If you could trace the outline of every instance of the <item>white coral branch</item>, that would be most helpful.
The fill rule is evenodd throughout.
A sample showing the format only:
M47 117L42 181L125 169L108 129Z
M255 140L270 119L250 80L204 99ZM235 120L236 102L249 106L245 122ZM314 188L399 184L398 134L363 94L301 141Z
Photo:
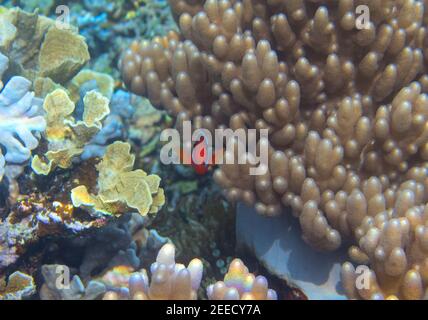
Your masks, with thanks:
M25 78L19 76L15 76L8 81L0 93L0 146L5 153L4 156L0 149L0 182L5 172L7 165L22 164L31 157L31 151L37 147L39 142L40 133L44 131L46 127L46 122L44 118L41 114L42 99L34 98L34 93L30 91L31 86L31 82ZM7 68L8 58L0 53L0 77Z

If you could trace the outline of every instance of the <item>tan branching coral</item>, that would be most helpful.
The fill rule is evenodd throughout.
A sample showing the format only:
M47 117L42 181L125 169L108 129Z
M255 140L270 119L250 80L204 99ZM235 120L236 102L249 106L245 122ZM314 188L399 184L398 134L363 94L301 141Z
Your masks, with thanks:
M141 215L145 215L149 213L156 213L164 203L165 199L163 189L159 187L160 181L160 177L156 175L149 175L141 169L132 171L136 157L130 153L131 146L127 143L120 142L116 142L107 147L105 155L97 167L99 174L97 186L98 194L94 195L90 194L86 186L80 186L73 189L71 193L72 202L75 207L84 207L89 209L96 213L107 214L123 214L128 208L136 209Z
M48 151L44 154L43 158L37 155L32 159L32 168L38 174L47 175L57 167L65 169L69 168L72 164L73 159L82 154L84 146L100 131L102 127L101 120L105 118L109 113L109 100L96 91L91 91L86 94L84 98L84 108L82 120L76 121L72 114L75 109L75 105L70 99L65 91L61 89L57 89L46 96L43 107L46 112L47 129L46 130L46 138L48 141Z
M137 272L130 272L129 268L117 267L104 275L100 280L107 286L108 290L102 299L107 300L129 299L136 300L196 300L199 287L201 282L203 270L202 260L196 259L191 260L187 267L182 264L176 263L175 258L175 246L170 243L166 243L159 251L155 262L150 266L151 282L145 269Z
M286 206L292 206L294 216L299 218L305 240L318 249L335 250L347 239L356 245L349 250L353 260L370 266L373 270L371 291L357 294L351 280L356 274L349 264L344 265L344 284L350 297L377 297L422 298L428 286L426 271L428 249L425 245L426 218L424 214L428 193L428 151L427 118L428 114L426 61L428 11L423 0L349 0L327 1L296 0L284 1L239 0L219 1L169 0L182 34L171 33L167 37L133 43L120 60L125 84L137 94L147 95L153 104L165 108L180 121L191 119L196 128L269 129L269 171L261 176L249 176L249 165L222 165L214 175L230 200L241 200L254 205L261 214L276 215ZM363 26L357 8L360 4L369 9L370 16Z
M268 288L268 284L267 279L263 276L256 276L250 272L243 262L239 259L235 259L230 263L228 271L225 276L223 281L219 281L207 287L207 293L209 300L277 300L277 295L275 291Z

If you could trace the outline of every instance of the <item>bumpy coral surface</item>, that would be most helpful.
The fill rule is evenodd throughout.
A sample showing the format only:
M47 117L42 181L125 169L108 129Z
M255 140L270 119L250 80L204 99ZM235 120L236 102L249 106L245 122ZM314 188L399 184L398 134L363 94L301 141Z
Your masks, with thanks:
M227 273L224 278L224 281L219 281L207 288L207 294L209 299L214 300L277 300L277 295L275 291L268 288L268 284L267 279L263 276L256 276L248 271L248 269L240 259L234 259L230 265Z
M43 100L34 97L34 93L30 91L31 86L31 82L25 78L18 76L14 76L5 85L0 81L0 144L6 152L4 155L0 149L0 183L5 175L7 176L11 185L10 191L16 195L19 191L13 180L22 172L22 166L31 156L31 151L37 147L39 142L40 133L44 131L47 123L41 114L41 107ZM0 79L7 68L9 59L0 53Z
M103 283L93 280L88 282L86 287L78 275L74 275L70 281L69 285L64 287L58 286L58 275L62 273L63 271L68 269L68 267L63 265L42 265L41 272L45 281L40 290L40 296L41 300L93 300L105 294L106 288Z
M202 262L198 259L193 259L186 268L183 264L175 263L175 248L173 244L167 243L160 249L155 262L151 266L150 270L151 276L151 282L145 269L139 272L131 273L125 268L117 268L105 274L102 280L110 290L104 295L104 300L130 299L135 300L195 300L197 297L197 291L201 282L203 270Z
M370 289L355 289L355 271L351 265L344 264L343 276L348 295L353 298L423 298L428 286L428 259L426 202L428 194L428 129L427 125L428 109L426 63L426 52L428 11L424 2L416 0L359 0L319 1L301 0L279 1L240 0L216 1L169 0L182 34L171 33L165 37L133 44L122 56L121 69L125 83L135 93L148 96L153 104L165 108L179 120L191 119L196 128L269 129L269 171L263 176L250 176L250 165L224 164L215 174L215 179L224 187L229 200L241 200L256 207L261 214L278 215L284 206L291 206L295 215L300 220L304 240L319 250L335 250L348 240L355 244L348 252L354 262L371 266ZM369 10L370 17L363 26L356 8L362 4Z

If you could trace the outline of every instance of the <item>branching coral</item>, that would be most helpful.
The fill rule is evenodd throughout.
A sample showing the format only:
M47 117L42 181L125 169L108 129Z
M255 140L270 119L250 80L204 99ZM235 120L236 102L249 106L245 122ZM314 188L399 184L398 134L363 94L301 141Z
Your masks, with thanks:
M103 298L108 300L113 299L156 300L160 299L167 300L192 300L197 298L197 292L202 278L203 268L202 262L198 259L193 259L189 264L187 268L184 265L175 263L175 247L171 244L165 244L160 250L157 257L156 262L151 265L151 282L146 271L134 272L128 268L121 267L115 268L104 275L101 280L110 289ZM268 289L267 280L262 276L255 277L253 274L249 273L247 268L240 259L235 259L230 264L228 273L225 275L224 282L220 281L212 285L207 288L207 294L209 299L221 300L252 300L277 299L276 293L273 289Z
M171 243L165 243L157 253L156 261L150 265L150 273L143 269L136 271L128 265L118 265L103 272L98 276L88 280L86 286L78 275L73 275L68 288L61 288L57 287L59 276L58 270L71 270L65 266L55 265L42 265L42 274L45 281L40 292L42 299L50 300L55 299L97 299L101 298L105 300L195 300L199 298L198 294L203 276L203 265L201 260L196 258L191 260L187 267L175 261L176 247ZM231 264L224 280L209 286L207 292L209 299L235 300L240 298L250 300L277 299L276 291L268 288L267 280L262 276L255 276L251 274L241 260L235 259Z
M427 150L428 83L426 74L427 12L424 1L415 0L379 1L357 0L321 1L299 0L284 1L238 0L221 1L213 0L201 1L169 0L182 34L171 33L165 37L133 44L123 55L120 66L125 83L135 93L148 96L153 104L165 108L180 121L190 119L196 128L269 129L269 170L265 175L253 176L249 173L250 164L225 164L215 172L215 177L230 200L241 200L256 207L262 215L278 215L285 206L292 206L294 215L300 220L304 240L319 250L335 250L348 240L356 244L348 250L353 261L372 267L370 291L358 295L363 298L395 296L402 298L422 298L428 286L425 268L427 261L425 205L428 197ZM354 270L346 263L344 269L344 282L350 297L356 297L353 280ZM356 9L360 5L368 6L370 18L363 27Z
M72 115L75 108L74 104L70 99L65 91L61 89L57 89L46 96L43 108L45 109L47 122L46 137L48 141L48 150L44 155L47 161L36 155L32 161L32 168L38 174L48 175L56 166L65 169L70 167L74 158L81 155L84 151L84 147L102 128L101 120L109 114L109 100L96 91L91 91L84 96L84 110L81 120L76 121Z
M0 146L6 151L5 155L0 149L0 183L4 176L8 178L10 185L11 197L16 196L19 191L15 179L22 171L23 165L31 156L31 151L38 146L40 135L45 129L46 123L41 113L41 108L42 100L34 97L34 93L30 92L31 82L23 77L17 76L11 78L4 88L0 80ZM8 64L8 58L0 53L0 79L7 68Z
M219 281L207 288L207 294L209 299L214 300L276 300L277 296L276 292L268 287L267 279L262 276L256 276L253 274L249 273L248 269L240 259L236 259L231 262L228 271L224 278L224 281Z
M103 280L107 285L110 290L105 294L103 299L108 300L126 299L141 300L195 300L197 297L197 293L202 277L203 267L202 262L198 259L193 259L186 268L183 264L175 263L175 249L174 245L167 243L160 249L155 262L151 266L151 280L150 282L146 270L144 270L132 274L123 269L116 269L109 272L104 275Z
M106 152L102 160L96 167L99 172L98 183L98 195L91 195L88 191L86 186L80 186L72 190L71 195L74 207L85 207L91 209L94 213L109 214L121 214L128 208L137 209L142 216L148 213L156 213L164 203L164 194L163 189L159 187L160 179L157 175L149 175L141 169L132 171L136 157L130 153L130 144L121 142L116 142L106 148Z

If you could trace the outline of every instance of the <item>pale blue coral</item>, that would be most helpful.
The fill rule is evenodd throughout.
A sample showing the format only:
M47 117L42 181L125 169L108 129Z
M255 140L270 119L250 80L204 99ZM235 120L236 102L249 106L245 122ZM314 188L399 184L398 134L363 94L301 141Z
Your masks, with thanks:
M122 90L119 90L113 94L110 103L110 115L104 120L102 129L85 147L81 157L84 160L95 157L102 157L104 154L106 146L115 141L125 138L125 127L124 122L127 119L131 118L135 111L134 107L131 100L131 94Z
M8 165L21 165L31 157L31 151L38 146L40 135L46 128L46 122L44 118L41 114L42 110L41 107L43 102L40 98L35 98L34 93L30 91L31 86L31 82L25 78L18 76L14 76L8 81L0 93L0 145L5 153L0 153L0 181L3 176ZM0 79L8 66L8 58L0 53Z

